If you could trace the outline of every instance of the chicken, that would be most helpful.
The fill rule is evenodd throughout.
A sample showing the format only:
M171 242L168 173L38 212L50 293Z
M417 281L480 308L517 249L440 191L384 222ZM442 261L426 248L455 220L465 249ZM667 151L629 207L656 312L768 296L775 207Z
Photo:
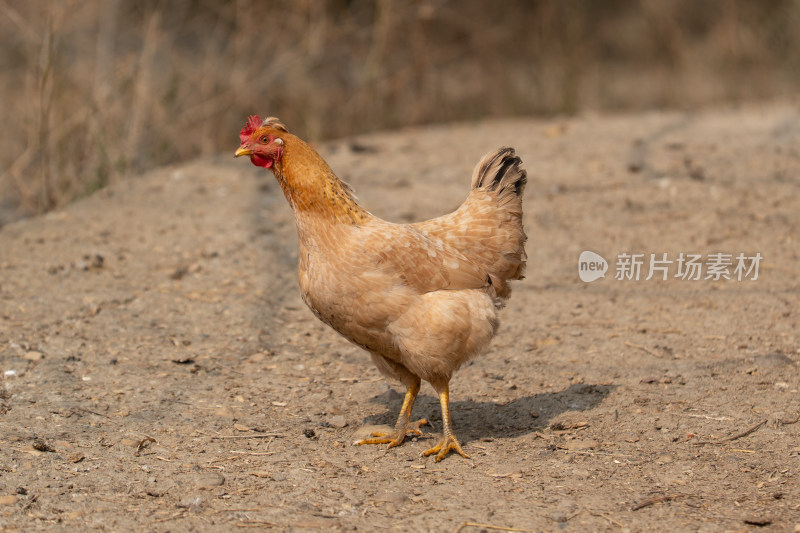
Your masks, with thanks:
M442 410L443 435L438 444L423 453L440 461L452 450L468 459L453 431L449 406L449 382L454 372L466 362L483 352L498 329L498 311L510 294L509 280L523 279L526 259L521 200L527 177L513 148L502 148L483 157L473 171L471 191L463 204L454 212L431 220L410 224L389 223L361 208L348 185L338 179L320 155L273 117L262 120L252 115L240 133L241 144L234 156L249 156L253 164L272 170L294 214L299 242L299 283L303 300L317 317L353 343L368 351L381 374L401 382L407 390L394 430L364 439L358 443L400 445L408 435L420 435L425 419L411 422L411 413L422 379L430 383L438 394Z

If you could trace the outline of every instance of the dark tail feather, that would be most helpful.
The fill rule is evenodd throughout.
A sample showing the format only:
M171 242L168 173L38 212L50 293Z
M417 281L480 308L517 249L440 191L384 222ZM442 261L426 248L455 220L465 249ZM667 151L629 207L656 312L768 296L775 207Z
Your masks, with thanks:
M516 156L513 148L502 148L484 156L475 168L472 179L472 187L476 200L490 198L494 207L492 224L493 238L484 243L484 251L488 254L484 262L490 277L491 283L499 302L509 297L510 289L507 280L524 278L526 258L524 247L527 238L522 225L522 195L527 181L526 172L521 166L521 159Z
M522 196L527 180L526 171L520 167L521 161L519 157L515 155L514 149L506 147L485 155L475 168L472 179L472 188L484 188L502 195L507 191L511 192L518 197Z

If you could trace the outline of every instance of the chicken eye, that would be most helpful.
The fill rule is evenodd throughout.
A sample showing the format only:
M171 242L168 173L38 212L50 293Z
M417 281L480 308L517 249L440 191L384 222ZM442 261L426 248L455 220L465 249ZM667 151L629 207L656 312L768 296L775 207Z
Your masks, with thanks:
M269 137L267 136L263 136L262 135L261 142L265 143L269 142Z

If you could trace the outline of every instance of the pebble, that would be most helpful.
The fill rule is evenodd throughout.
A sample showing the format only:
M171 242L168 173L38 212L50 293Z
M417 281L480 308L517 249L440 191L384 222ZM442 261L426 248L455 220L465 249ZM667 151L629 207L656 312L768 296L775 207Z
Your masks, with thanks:
M757 357L755 362L760 366L766 368L777 368L788 365L793 365L794 361L784 354L776 352Z
M223 485L225 482L225 477L221 474L217 472L208 472L201 475L196 479L195 484L195 488L204 490L211 489Z
M185 508L195 512L200 512L202 509L202 500L200 497L192 496L186 496L176 505L180 508Z
M336 415L328 418L328 423L332 426L338 428L342 428L347 426L347 421L343 415Z
M18 500L17 496L11 495L3 495L5 496L0 496L0 505L11 505L15 504Z
M757 515L750 515L743 519L744 523L752 525L761 526L766 526L771 524L772 520L768 517Z
M589 449L598 448L600 445L598 441L594 440L573 440L566 443L565 448L570 451L586 450Z
M72 463L78 463L84 460L85 456L81 453L80 452L77 452L73 453L68 456L68 460Z
M402 493L396 492L389 492L384 494L382 498L378 501L384 501L382 502L397 504L401 504L405 502L409 499L407 495Z
M590 477L590 473L589 471L585 469L576 468L572 470L572 475L578 478L580 478L585 479Z
M32 361L37 361L41 360L44 356L41 352L33 350L30 351L29 351L24 355L24 359Z

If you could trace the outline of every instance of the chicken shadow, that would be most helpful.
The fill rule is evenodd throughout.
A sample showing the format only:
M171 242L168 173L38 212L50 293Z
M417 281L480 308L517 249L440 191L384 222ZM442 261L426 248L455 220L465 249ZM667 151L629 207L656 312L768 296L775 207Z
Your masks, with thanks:
M488 438L514 437L542 430L550 426L552 420L562 413L572 411L588 411L598 406L614 389L614 385L573 384L561 391L539 393L515 399L506 403L468 400L452 401L450 405L455 431L462 443ZM420 394L416 400L412 415L412 420L425 417L431 426L424 426L427 432L442 432L442 421L439 400L434 396ZM370 399L376 403L384 403L387 407L386 413L373 415L364 419L367 424L385 424L393 426L402 404L402 396L393 389Z

